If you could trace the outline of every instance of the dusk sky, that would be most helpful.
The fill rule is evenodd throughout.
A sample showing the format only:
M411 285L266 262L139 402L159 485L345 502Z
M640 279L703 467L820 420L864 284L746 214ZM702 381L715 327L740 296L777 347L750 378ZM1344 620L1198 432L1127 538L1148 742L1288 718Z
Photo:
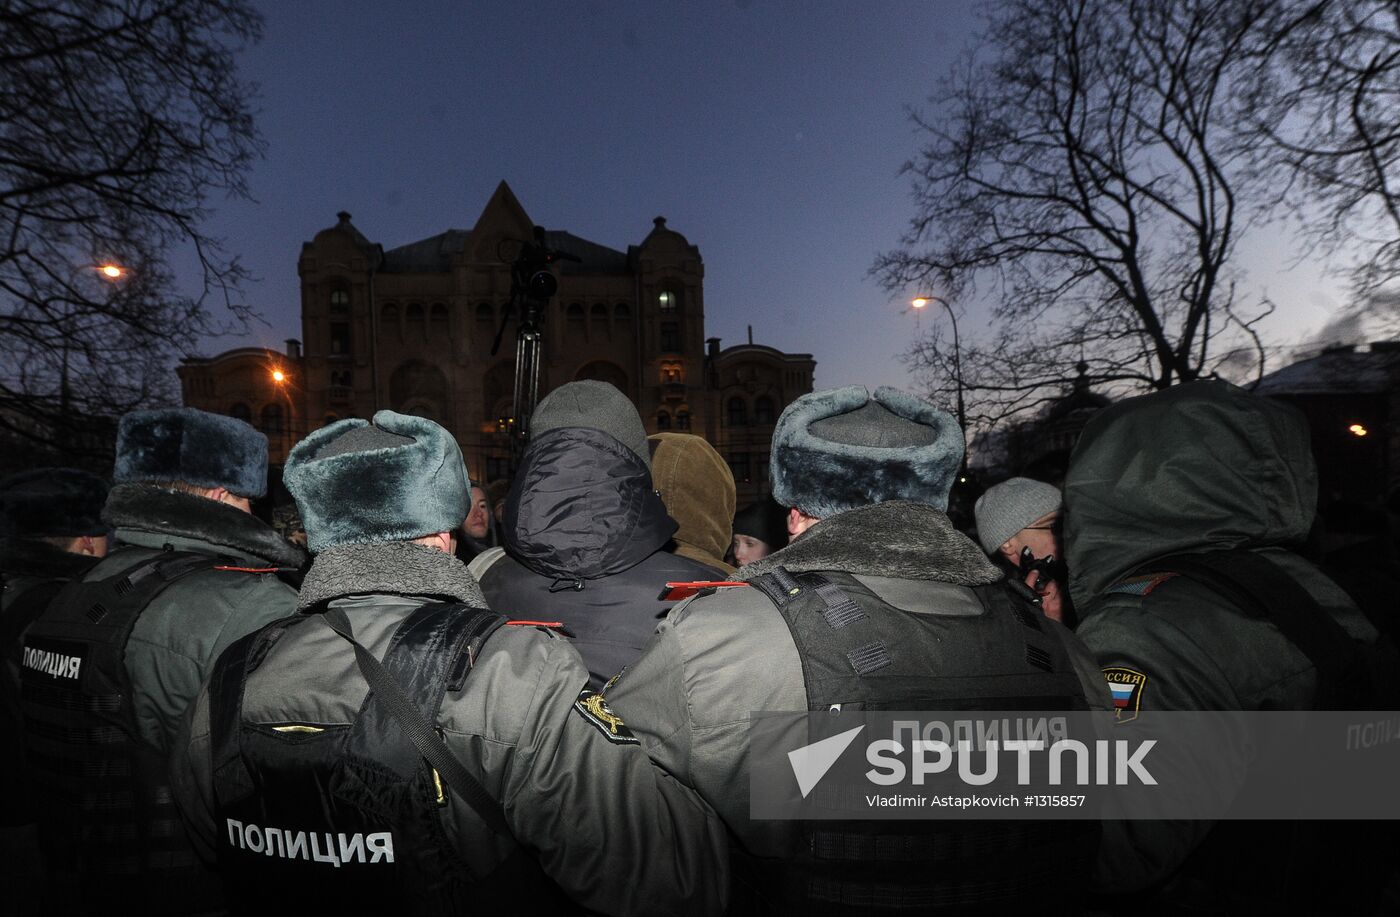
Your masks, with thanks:
M946 321L941 313L902 314L913 291L893 297L866 275L876 252L895 246L912 213L909 179L898 172L921 144L905 109L923 102L977 27L974 2L792 3L740 0L726 4L374 2L263 3L268 25L264 41L240 59L244 77L260 85L258 122L269 149L250 177L255 202L220 202L210 226L257 276L246 298L269 321L246 338L211 341L206 353L252 344L281 349L284 338L301 336L296 265L301 245L345 210L368 238L391 248L454 228L470 229L498 182L505 179L535 222L620 250L641 242L658 214L700 248L705 264L706 334L739 344L752 324L755 342L815 355L817 386L914 384L898 358L917 326ZM1321 326L1340 303L1340 288L1305 268L1285 271L1287 245L1255 235L1240 249L1252 283L1279 300L1281 311L1266 330L1274 343L1294 343ZM979 303L958 303L963 337L985 333L989 316Z

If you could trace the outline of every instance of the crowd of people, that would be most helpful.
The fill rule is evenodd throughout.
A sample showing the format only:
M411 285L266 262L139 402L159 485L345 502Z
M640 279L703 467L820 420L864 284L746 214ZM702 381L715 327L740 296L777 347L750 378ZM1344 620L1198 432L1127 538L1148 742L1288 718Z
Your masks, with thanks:
M113 905L151 914L278 913L309 907L452 914L483 906L611 913L1008 913L1252 913L1303 906L1380 913L1400 905L1390 874L1395 842L1387 824L1332 834L1222 822L820 822L750 817L750 716L759 711L904 710L935 697L944 709L1087 710L1129 721L1153 710L1363 709L1392 699L1364 678L1335 681L1339 657L1354 676L1387 641L1347 594L1299 553L1315 517L1317 481L1306 425L1297 411L1221 382L1197 382L1114 404L1084 430L1062 483L1011 477L976 500L974 531L958 531L945 511L964 462L965 434L945 411L904 391L849 386L797 398L773 428L770 498L739 509L730 468L701 436L646 432L635 406L611 384L580 380L551 391L531 416L531 439L510 484L472 482L452 434L430 420L387 411L328 424L294 446L282 473L300 524L293 540L249 512L268 487L267 440L243 421L186 408L134 412L121 419L111 482L76 469L40 468L0 481L3 843L6 902L18 913L88 913ZM1295 599L1287 616L1243 599L1263 577ZM1341 641L1321 648L1289 622L1324 618ZM1341 890L1322 876L1344 862L1352 880Z

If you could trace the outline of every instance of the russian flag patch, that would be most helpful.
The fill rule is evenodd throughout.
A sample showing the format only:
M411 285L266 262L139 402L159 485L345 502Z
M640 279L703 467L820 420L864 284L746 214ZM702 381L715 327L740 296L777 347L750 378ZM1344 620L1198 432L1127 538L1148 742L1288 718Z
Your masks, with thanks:
M1124 667L1109 667L1102 670L1111 693L1116 717L1119 722L1125 722L1135 719L1139 715L1142 691L1148 679L1143 673Z

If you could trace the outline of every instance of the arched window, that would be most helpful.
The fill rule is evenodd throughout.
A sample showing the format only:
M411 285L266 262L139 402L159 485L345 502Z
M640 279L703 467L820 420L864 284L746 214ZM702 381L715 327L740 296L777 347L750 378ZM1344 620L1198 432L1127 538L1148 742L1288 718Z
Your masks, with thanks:
M435 323L440 323L440 326L446 325L448 318L448 310L446 305L442 303L434 303L431 307L431 321Z
M399 308L397 303L389 302L383 305L381 312L381 319L383 324L392 326L397 324L399 320Z
M607 305L599 303L593 305L590 310L591 332L591 339L600 342L610 340L610 325Z
M736 396L730 398L727 403L727 408L728 424L731 426L747 426L747 413L746 404L743 398Z
M674 312L679 308L680 300L679 294L673 290L667 289L661 291L658 295L657 302L659 311L666 313Z
M230 417L246 422L251 422L251 411L247 404L239 402L230 406L227 412Z
M420 322L424 320L424 309L422 303L412 303L407 306L406 313L406 318L411 322Z
M343 315L348 314L350 300L348 290L342 288L338 288L331 291L329 302L329 310L332 315Z
M677 411L676 418L676 429L679 431L689 431L691 428L691 416L689 412L685 410Z
M283 413L281 405L276 403L270 403L262 408L260 419L261 428L262 432L269 436L280 436L283 431Z
M566 309L566 336L571 339L583 340L585 336L585 313L582 304L575 302L568 305Z
M765 425L774 423L774 405L772 399L767 396L760 396L755 400L754 420L756 425Z
M631 319L631 313L630 306L626 303L620 303L615 304L613 312L615 322L620 323L630 323Z
M657 417L657 429L661 431L666 431L671 429L671 418L669 413L663 410L658 412Z

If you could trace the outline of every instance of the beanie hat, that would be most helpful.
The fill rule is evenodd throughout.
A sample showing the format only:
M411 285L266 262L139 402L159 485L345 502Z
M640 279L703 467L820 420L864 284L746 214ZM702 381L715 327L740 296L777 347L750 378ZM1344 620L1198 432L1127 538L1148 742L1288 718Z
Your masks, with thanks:
M257 498L265 495L267 482L268 439L246 422L230 417L185 407L181 408L133 411L123 416L119 422L114 473L114 482L182 482L199 487L221 487L239 496Z
M424 418L382 410L375 414L372 423L358 418L344 419L314 432L291 449L284 471L284 482L298 504L311 552L317 553L339 545L406 541L435 533L453 531L464 521L470 507L470 484L459 447L444 427Z
M768 545L771 551L776 551L788 543L788 532L786 522L787 511L769 497L743 508L734 518L733 531L734 535L743 535L758 539Z
M1015 534L1040 519L1061 509L1062 499L1060 490L1053 485L1027 478L1015 477L989 488L975 503L974 510L979 541L988 554L994 553Z
M966 448L962 432L950 415L912 394L888 387L878 387L873 396L861 385L805 394L786 407L774 429L771 458L774 499L780 504L822 519L857 507L893 500L911 500L946 509L949 490Z
M99 518L109 489L107 483L97 476L81 470L68 468L40 468L12 475L0 481L0 537L30 538L96 536L108 534L110 528Z
M650 471L651 461L646 432L637 409L628 398L610 383L594 380L582 380L567 383L551 392L538 404L531 418L530 435L536 436L553 429L578 427L596 429L613 437L639 456Z

